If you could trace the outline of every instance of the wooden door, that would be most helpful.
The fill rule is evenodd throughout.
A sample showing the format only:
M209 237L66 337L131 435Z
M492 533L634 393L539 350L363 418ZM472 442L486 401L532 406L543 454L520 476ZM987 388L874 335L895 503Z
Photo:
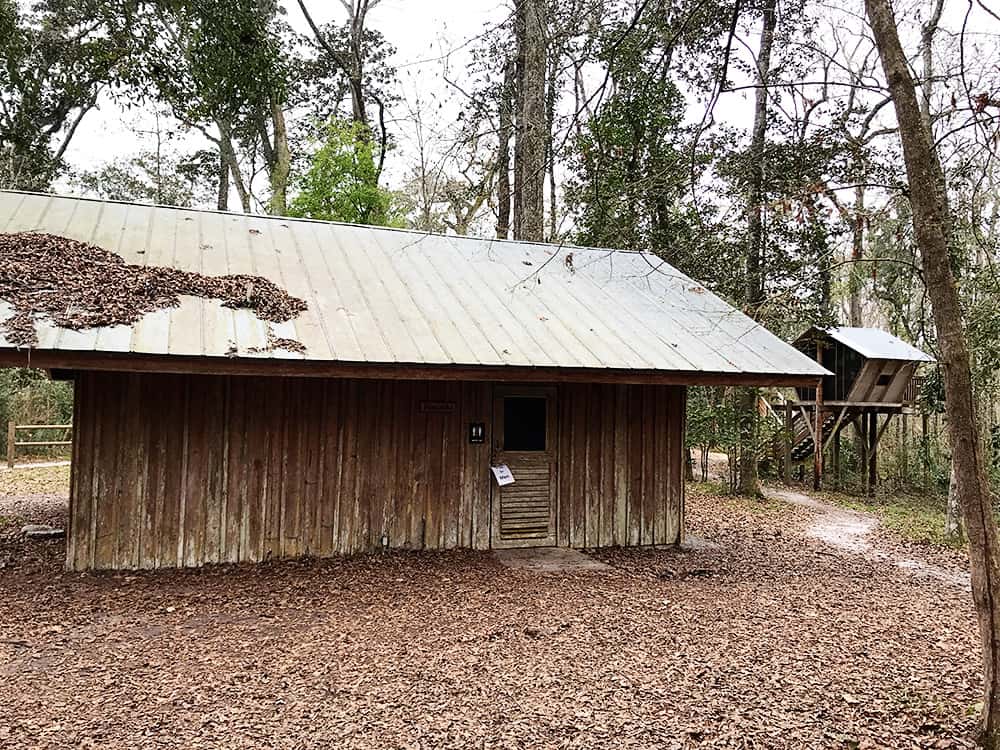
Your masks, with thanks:
M549 546L556 545L556 404L554 388L505 388L495 391L492 465L505 464L511 469L515 482L501 488L492 476L492 518L491 543L494 548Z

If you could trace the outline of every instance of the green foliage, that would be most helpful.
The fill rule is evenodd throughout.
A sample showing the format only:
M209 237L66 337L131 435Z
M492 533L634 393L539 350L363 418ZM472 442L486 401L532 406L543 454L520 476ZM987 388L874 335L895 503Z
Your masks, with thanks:
M311 36L309 42L315 55L297 62L296 75L297 103L307 110L306 129L313 136L322 135L321 130L330 117L347 118L352 114L350 90L346 73L338 62L348 60L355 69L360 62L362 70L361 81L367 100L380 100L387 105L398 100L396 71L391 62L397 49L388 42L380 31L366 27L363 31L359 48L361 60L356 60L352 44L352 29L349 21L342 24L332 23L323 25L320 30L326 43L337 55L338 61L331 54ZM374 112L366 112L369 118L374 119Z
M22 424L66 424L72 422L73 406L73 391L71 383L50 381L41 371L22 369L0 369L0 424L5 429L8 422L12 421ZM2 441L4 452L6 449L6 441Z
M625 34L626 23L608 29L599 39L597 56L607 63L613 86L611 94L577 136L571 161L572 175L566 186L566 202L575 219L578 244L654 252L681 270L712 281L714 288L724 292L739 285L725 282L731 275L731 247L724 242L722 233L712 223L714 209L691 199L691 184L708 164L708 151L692 153L694 130L684 125L687 104L668 72L663 45L674 31L659 14L648 14L633 32Z
M156 41L143 50L137 50L132 71L136 86L169 106L180 121L194 125L205 125L219 121L232 124L242 120L251 128L250 120L273 101L284 102L291 71L282 44L284 26L280 23L276 4L266 0L167 0L145 6L140 19L145 35Z
M832 297L833 291L831 264L844 229L824 190L824 182L837 146L823 134L810 137L794 132L781 132L788 127L776 122L769 129L763 152L765 179L761 205L743 209L743 219L751 211L759 211L763 216L764 232L761 260L766 272L763 278L765 302L754 316L782 337L791 338L812 324L834 324ZM716 165L716 175L727 183L727 192L745 202L750 192L751 159L755 158L749 148L738 148L721 153ZM740 253L749 251L740 247Z
M212 183L216 177L218 168L218 156L204 150L185 157L171 153L158 155L154 152L143 151L131 157L118 158L108 162L98 169L82 171L75 176L74 182L82 192L111 200L132 201L183 207L190 207L208 202L212 199L215 187Z
M693 386L688 389L687 414L686 447L719 450L728 450L739 442L739 434L736 414L733 408L732 399L726 397L725 389L714 387Z
M13 0L0 0L0 187L46 191L63 166L63 153L74 133L77 122L94 106L101 91L122 81L123 60L139 38L130 23L134 15L133 3L128 0L39 0L30 4Z
M732 493L738 485L739 457L744 451L752 453L758 461L766 462L780 428L774 420L760 420L753 433L756 437L748 443L741 436L740 421L743 413L738 400L739 389L718 387L689 387L688 392L687 411L686 448L699 450L704 460L709 451L725 452L729 457L729 488ZM703 474L707 471L707 465L702 463L701 469Z
M333 119L327 125L324 141L313 156L309 169L298 181L298 192L289 206L289 216L381 226L402 226L402 220L396 213L392 193L378 186L375 147L369 130L359 123Z

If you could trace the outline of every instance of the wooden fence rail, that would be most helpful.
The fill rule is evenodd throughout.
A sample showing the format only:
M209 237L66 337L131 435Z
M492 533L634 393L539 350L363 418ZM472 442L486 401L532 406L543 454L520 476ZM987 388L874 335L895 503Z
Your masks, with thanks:
M72 445L71 433L73 424L18 425L9 421L7 433L7 464L9 468L14 468L17 448L22 447L62 447ZM34 430L63 430L62 439L49 441L41 440L17 440L17 432L22 431L31 431Z

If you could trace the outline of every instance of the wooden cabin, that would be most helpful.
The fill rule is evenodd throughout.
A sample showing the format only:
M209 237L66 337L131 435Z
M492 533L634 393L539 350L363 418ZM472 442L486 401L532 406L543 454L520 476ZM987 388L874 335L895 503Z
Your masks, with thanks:
M820 441L824 450L831 449L835 470L839 471L839 441L842 430L853 424L860 438L866 493L872 493L877 483L877 450L879 442L894 414L910 413L918 397L917 369L922 365L933 362L933 358L899 338L881 329L849 327L812 328L800 335L793 345L805 354L813 356L830 373L822 378L822 388L800 387L796 389L797 401L784 403L786 430L790 438L786 448L785 473L787 479L792 464L813 457L816 474L814 484L820 486L823 466L823 451L816 455L815 446Z
M21 312L13 300L0 300L0 364L44 368L75 383L75 421L67 561L69 569L146 568L360 553L387 548L425 549L678 544L683 539L685 401L687 384L811 385L828 371L656 257L641 253L433 235L399 230L0 191L0 230L42 232L84 241L113 252L135 269L175 268L213 276L239 274L267 279L306 303L304 311L279 324L211 298L182 295L177 305L151 311L132 323L70 330L32 312L37 341L18 347L5 324Z

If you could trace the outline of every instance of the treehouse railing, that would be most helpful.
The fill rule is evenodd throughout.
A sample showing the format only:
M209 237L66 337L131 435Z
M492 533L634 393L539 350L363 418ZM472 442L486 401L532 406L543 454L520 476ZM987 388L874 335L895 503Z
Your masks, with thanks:
M924 377L920 376L913 376L908 383L903 395L902 402L907 405L911 405L915 403L919 400L920 395L923 385Z

